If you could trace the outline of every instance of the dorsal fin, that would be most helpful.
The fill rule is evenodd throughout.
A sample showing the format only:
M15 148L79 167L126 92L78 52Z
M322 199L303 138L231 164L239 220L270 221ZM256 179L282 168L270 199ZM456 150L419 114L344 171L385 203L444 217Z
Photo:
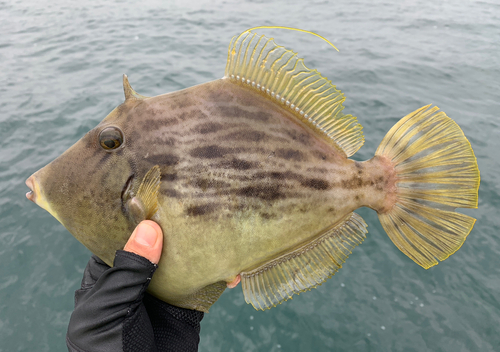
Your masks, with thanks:
M276 45L273 39L263 36L258 36L250 31L246 31L232 40L229 46L225 77L237 82L248 86L267 94L278 103L291 111L302 121L330 138L348 156L353 155L364 143L362 128L355 116L342 114L344 97L342 93L316 70L312 70L306 67L302 59L297 57L296 53L281 46Z
M124 74L123 77L123 85L125 97L125 100L134 99L139 100L143 99L148 98L148 97L141 95L134 91L129 82L126 74Z

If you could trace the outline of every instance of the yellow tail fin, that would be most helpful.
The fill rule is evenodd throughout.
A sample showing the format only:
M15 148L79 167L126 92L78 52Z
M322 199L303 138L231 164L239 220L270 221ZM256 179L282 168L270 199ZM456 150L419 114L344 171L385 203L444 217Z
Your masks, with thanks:
M397 199L391 210L378 215L384 229L397 247L418 264L427 269L446 259L460 248L475 223L475 219L463 214L455 212L455 208L477 208L478 190L480 177L476 159L470 144L457 124L438 108L427 105L401 119L387 134L378 148L376 154L386 156L393 162L396 171Z

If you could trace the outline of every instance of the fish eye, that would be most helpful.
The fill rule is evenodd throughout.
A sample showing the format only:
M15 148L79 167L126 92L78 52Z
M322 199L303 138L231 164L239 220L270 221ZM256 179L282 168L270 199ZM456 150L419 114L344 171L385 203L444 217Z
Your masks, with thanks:
M118 128L113 126L114 127L108 127L102 130L99 135L99 142L102 148L106 150L111 150L116 149L122 145L124 140L122 131Z

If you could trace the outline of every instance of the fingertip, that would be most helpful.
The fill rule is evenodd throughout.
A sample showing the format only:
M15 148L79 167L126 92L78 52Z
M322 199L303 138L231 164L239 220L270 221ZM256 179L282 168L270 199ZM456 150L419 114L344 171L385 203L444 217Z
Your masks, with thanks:
M124 248L125 251L129 251L144 257L156 264L159 262L161 255L163 243L163 234L159 225L153 221L149 220L145 220L138 225L132 234Z
M154 228L157 233L162 234L162 230L160 226L155 222L151 220L144 220L140 222L138 226L147 225L148 225Z

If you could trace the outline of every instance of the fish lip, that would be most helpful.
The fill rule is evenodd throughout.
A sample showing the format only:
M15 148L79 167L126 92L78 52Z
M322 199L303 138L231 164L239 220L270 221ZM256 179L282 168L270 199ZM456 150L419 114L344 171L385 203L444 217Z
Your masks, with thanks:
M30 176L25 182L25 183L30 190L30 191L26 193L26 198L31 201L35 203L36 203L36 194L34 190L35 189L34 180L34 176Z

